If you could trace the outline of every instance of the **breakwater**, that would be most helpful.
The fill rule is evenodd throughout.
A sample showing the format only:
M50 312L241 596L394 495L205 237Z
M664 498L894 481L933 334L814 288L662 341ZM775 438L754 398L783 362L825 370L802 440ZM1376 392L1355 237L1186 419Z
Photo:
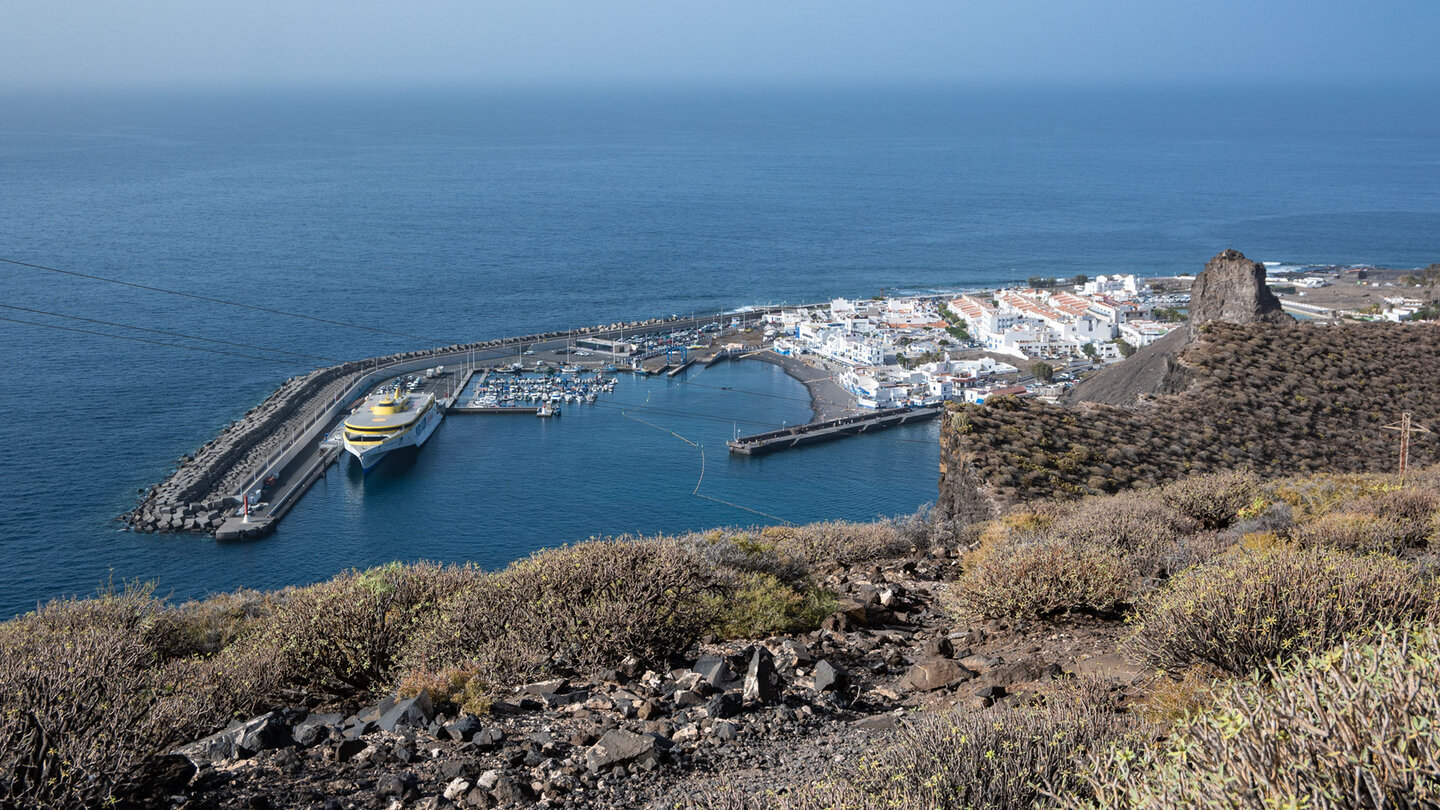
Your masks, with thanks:
M682 327L687 324L717 319L709 317L652 319L508 337L393 354L321 368L286 380L271 396L228 426L214 439L180 459L176 470L164 481L146 490L137 506L121 518L132 530L147 532L214 532L240 504L244 494L257 486L272 463L338 407L354 399L372 376L389 368L426 361L443 364L470 359L492 360L524 345L586 336L620 338ZM747 320L760 316L763 309L739 316ZM473 357L482 352L497 352L489 357Z

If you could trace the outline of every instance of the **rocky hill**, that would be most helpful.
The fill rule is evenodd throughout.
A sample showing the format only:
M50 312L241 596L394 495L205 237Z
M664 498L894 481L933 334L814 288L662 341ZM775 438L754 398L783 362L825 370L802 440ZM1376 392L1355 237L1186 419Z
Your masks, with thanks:
M1383 428L1409 411L1419 423L1440 428L1440 377L1429 370L1440 366L1440 326L1429 324L1358 323L1338 324L1298 323L1281 311L1263 283L1263 267L1232 250L1213 258L1196 282L1190 324L1080 384L1058 406L1001 397L980 406L955 406L942 426L941 507L952 516L983 517L1008 504L1038 498L1069 497L1157 486L1190 474L1249 468L1267 476L1319 471L1376 472L1394 470L1397 460L1396 434ZM1440 441L1415 441L1411 453L1418 464L1440 460Z
M1287 323L1294 320L1282 310L1280 302L1268 288L1263 265L1249 260L1239 251L1227 249L1210 260L1192 286L1188 323L1160 340L1141 348L1124 362L1107 368L1078 384L1063 396L1064 403L1092 402L1117 406L1134 405L1145 398L1182 391L1190 384L1191 379L1184 365L1176 359L1196 338L1200 327L1213 321L1242 325L1252 323Z

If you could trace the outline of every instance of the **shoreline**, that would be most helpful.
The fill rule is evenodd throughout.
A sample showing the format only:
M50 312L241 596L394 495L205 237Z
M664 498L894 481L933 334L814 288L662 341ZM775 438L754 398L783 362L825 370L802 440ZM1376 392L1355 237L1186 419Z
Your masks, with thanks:
M811 398L812 422L825 421L860 412L855 397L836 383L833 378L833 372L827 368L818 368L793 356L782 356L766 348L743 357L779 366L787 374L805 386Z

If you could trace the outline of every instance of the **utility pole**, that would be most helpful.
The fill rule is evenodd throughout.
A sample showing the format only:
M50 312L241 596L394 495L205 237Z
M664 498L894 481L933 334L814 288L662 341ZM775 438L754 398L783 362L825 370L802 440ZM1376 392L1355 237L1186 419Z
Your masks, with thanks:
M1399 462L1399 474L1402 480L1407 473L1410 441L1411 433L1432 433L1429 429L1413 423L1410 412L1404 412L1400 422L1393 425L1385 425L1383 429L1399 431L1400 437Z

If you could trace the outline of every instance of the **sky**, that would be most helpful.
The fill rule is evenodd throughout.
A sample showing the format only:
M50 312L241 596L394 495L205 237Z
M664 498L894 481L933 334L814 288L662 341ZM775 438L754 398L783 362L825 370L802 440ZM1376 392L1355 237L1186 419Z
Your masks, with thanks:
M1439 82L1440 1L1244 0L628 0L6 0L0 30L0 88L41 90L66 87L237 86L531 85L945 83L1153 84Z

